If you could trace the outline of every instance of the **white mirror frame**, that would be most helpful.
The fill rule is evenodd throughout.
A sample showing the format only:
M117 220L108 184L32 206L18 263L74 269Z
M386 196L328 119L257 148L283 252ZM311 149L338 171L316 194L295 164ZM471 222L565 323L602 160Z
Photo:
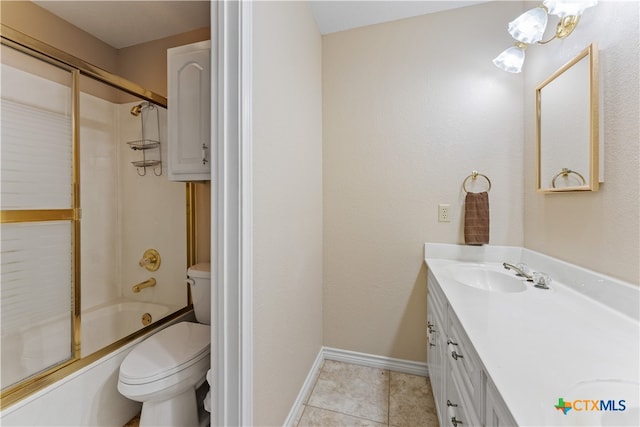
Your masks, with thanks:
M596 45L591 44L574 58L555 72L536 88L536 157L537 193L556 193L576 191L598 191L600 179L599 168L600 161L599 134L599 117L600 113L599 102L599 70L598 51ZM588 151L588 173L572 170L569 166L560 168L552 177L542 175L544 160L542 156L543 141L542 104L542 90L585 57L588 61L589 71L588 91L589 101L588 135L589 143L583 148ZM569 177L579 181L583 181L583 185L575 185L555 188L556 179ZM566 133L572 130L565 130ZM564 138L559 138L564 142Z

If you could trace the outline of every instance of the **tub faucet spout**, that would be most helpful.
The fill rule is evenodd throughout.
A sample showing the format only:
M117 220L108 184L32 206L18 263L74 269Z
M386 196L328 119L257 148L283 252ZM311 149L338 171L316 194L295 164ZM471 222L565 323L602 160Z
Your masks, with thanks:
M150 278L150 279L135 285L131 288L134 293L139 293L142 289L155 286L156 285L156 281L154 278Z
M512 264L511 264L504 262L503 267L508 270L512 270L517 273L515 274L517 275L525 278L529 281L533 281L533 280L532 276L523 271L522 269Z

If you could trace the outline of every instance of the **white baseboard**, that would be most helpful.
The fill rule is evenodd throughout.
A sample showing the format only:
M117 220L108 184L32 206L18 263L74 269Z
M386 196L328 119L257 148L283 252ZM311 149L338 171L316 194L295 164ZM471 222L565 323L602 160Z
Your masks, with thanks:
M428 376L428 371L427 364L423 362L417 362L375 355L327 347L323 347L324 359L350 363L358 365L381 369L387 369L393 371L422 376Z
M295 426L297 421L297 416L311 393L313 387L322 367L324 361L323 348L321 348L303 384L291 410L286 419L284 425L285 427Z
M427 364L423 362L417 362L351 351L327 347L322 347L317 356L285 421L284 426L289 427L295 425L297 416L311 393L313 387L325 360L330 360L381 369L385 369L393 371L422 376L428 376L428 371Z

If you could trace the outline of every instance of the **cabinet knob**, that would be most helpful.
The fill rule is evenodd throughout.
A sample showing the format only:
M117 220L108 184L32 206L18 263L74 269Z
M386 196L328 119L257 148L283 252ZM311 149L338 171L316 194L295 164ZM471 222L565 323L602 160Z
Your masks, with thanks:
M458 407L458 405L453 403L449 400L447 398L447 403L446 403L448 407Z
M455 342L454 342L450 339L447 340L447 345L452 345L456 346L459 344Z
M454 351L452 351L451 355L454 360L459 360L457 359L462 358L464 357L460 354L456 353L455 349Z
M207 154L208 147L204 142L202 145L202 161L203 165L207 163L208 163Z
M460 424L465 424L461 421L456 419L455 415L454 417L451 418L451 422L454 427L456 427Z

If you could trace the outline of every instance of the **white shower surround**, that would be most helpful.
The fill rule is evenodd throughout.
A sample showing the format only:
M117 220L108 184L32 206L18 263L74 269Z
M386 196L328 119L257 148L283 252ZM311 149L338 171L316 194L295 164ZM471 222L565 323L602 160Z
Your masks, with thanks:
M81 258L82 262L82 311L120 298L173 305L186 304L186 240L183 233L186 229L185 188L183 183L168 182L165 175L157 177L149 167L145 176L138 176L138 170L130 162L142 159L142 153L130 149L126 142L142 139L141 118L130 114L131 107L141 101L116 104L81 92L81 129L80 133L82 228ZM150 272L137 264L148 248L158 249L163 263L158 271ZM132 286L146 280L154 276L158 284L137 294L132 292ZM166 110L160 108L160 141L166 142ZM155 121L155 110L145 110L145 121ZM166 158L166 144L161 144L162 158Z

